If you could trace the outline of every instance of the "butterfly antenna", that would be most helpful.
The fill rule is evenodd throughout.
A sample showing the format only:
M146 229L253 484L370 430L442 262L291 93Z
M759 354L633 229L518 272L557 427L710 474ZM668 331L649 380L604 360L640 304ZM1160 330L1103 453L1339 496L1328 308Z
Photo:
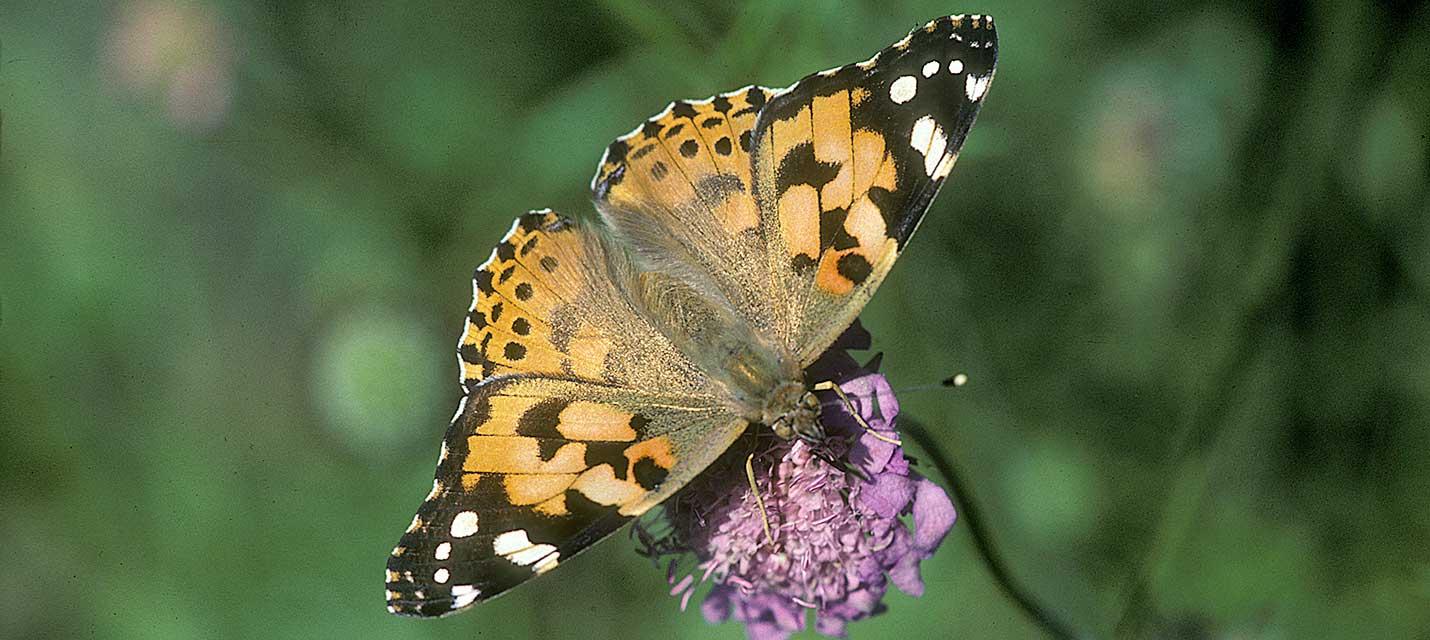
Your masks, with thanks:
M763 530L766 538L770 545L774 545L769 519L764 503L757 485L752 463L754 454L750 453L745 460L745 468L747 479L756 503L761 515Z
M845 393L833 381L823 381L814 385L813 390L818 391L831 390L845 405L849 414L854 418L861 428L876 439L898 446L902 446L901 441L896 438L891 438L876 431L868 424Z
M968 374L962 373L958 373L948 377L936 384L930 384L904 388L895 391L900 394L908 392L936 390L961 387L967 384L969 380Z

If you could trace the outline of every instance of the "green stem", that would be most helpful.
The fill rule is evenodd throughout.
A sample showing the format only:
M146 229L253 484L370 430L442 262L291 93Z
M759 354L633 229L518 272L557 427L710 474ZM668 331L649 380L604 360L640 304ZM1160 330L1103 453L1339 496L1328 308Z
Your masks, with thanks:
M934 467L947 483L953 487L952 493L959 519L972 536L975 548L989 572L1006 596L1016 604L1028 618L1050 637L1060 640L1070 640L1077 637L1068 625L1040 603L1014 579L1006 564L995 548L983 518L966 480L958 471L952 461L930 437L928 429L918 420L903 413L898 419L899 428L905 438L913 441L924 451Z

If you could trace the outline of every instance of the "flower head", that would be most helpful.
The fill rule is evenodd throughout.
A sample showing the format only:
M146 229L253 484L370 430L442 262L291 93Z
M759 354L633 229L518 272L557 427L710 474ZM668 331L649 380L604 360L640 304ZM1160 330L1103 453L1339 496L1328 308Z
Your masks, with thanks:
M844 351L868 339L857 326L808 371L812 379L834 379L849 400L849 406L832 391L821 395L821 420L829 437L819 443L754 434L673 499L665 513L670 529L658 543L657 554L693 554L702 581L715 583L700 607L705 618L712 623L733 619L745 624L749 637L760 640L785 638L806 626L807 610L816 612L816 630L825 636L844 637L846 624L884 611L882 600L890 583L912 596L923 592L918 563L932 554L955 521L954 507L944 490L909 468L894 426L899 407L885 378L874 371L877 362L861 367ZM672 593L687 603L698 582L690 574L678 579L671 562ZM759 492L752 491L746 474L747 463ZM849 411L850 404L869 427L867 431ZM900 518L912 514L912 528ZM650 542L648 529L640 534Z

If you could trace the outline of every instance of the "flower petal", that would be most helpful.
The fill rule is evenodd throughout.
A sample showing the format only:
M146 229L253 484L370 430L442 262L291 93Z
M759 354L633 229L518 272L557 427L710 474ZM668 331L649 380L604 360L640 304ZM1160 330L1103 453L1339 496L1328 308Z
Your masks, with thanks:
M946 492L936 484L920 475L916 480L916 486L913 509L914 525L914 545L927 556L935 550L952 527L956 519L956 511Z
M903 555L889 572L889 579L899 590L909 595L917 597L922 595L924 591L924 585L921 578L920 567L920 557L911 553Z
M860 505L869 512L883 518L897 518L909 505L915 495L915 484L907 477L889 473L875 475L872 482L861 485L859 495Z
M886 467L890 465L895 453L900 452L900 447L884 440L879 439L868 433L864 433L851 447L848 454L849 461L866 474L871 476L882 473Z

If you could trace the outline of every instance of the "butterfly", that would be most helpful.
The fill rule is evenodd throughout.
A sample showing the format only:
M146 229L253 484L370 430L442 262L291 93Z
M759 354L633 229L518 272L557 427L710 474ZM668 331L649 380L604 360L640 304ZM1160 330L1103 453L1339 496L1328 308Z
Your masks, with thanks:
M813 74L782 90L751 86L702 100L676 102L608 146L590 186L600 222L574 221L544 209L520 216L473 277L474 297L457 348L463 395L443 441L432 488L386 563L386 602L391 613L438 617L483 602L556 567L677 492L749 429L769 428L782 437L822 438L817 402L803 372L852 323L890 270L955 163L994 74L998 48L992 17L973 15L935 19L867 60Z

